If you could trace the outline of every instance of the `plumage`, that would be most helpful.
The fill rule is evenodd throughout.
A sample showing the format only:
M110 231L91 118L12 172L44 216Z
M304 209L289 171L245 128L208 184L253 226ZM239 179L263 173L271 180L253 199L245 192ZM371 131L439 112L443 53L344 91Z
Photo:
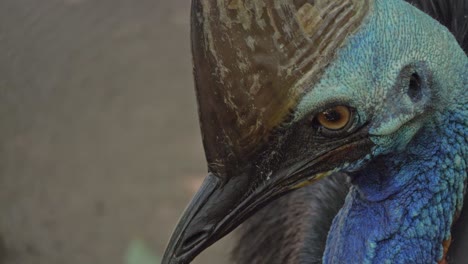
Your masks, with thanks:
M234 260L238 263L443 263L462 260L467 242L466 213L463 209L467 178L468 128L466 122L468 117L466 37L467 33L467 4L463 1L435 1L369 0L363 9L361 0L235 1L194 0L192 31L196 82L202 129L210 174L182 217L168 246L163 263L187 263L203 250L252 216L244 225L239 235L240 243L235 249ZM316 64L284 64L284 60L296 62L309 54L297 56L297 52L315 50L323 55L311 55ZM260 78L262 93L254 94L242 80L254 77ZM243 73L234 58L246 58L253 67ZM246 95L254 102L268 98L273 105L253 103L242 99ZM244 45L241 40L256 39L259 46ZM257 106L265 106L269 114L263 115ZM256 65L269 65L258 73ZM252 30L253 17L259 27ZM261 50L261 56L255 59L257 49ZM267 85L269 77L276 86ZM272 25L271 29L265 31L264 25ZM284 25L280 30L274 25ZM220 69L227 69L222 75Z
M326 240L331 223L338 211L343 206L344 200L349 190L349 184L346 179L347 175L336 173L321 181L298 190L276 200L251 217L239 230L237 236L239 240L233 252L233 262L238 264L249 263L269 263L273 264L294 263L322 263Z

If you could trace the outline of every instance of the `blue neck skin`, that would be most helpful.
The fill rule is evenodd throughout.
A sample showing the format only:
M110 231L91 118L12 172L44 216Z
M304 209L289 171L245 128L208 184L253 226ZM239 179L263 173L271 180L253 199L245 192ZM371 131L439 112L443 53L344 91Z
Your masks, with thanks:
M372 125L371 138L376 144L369 164L351 177L353 185L343 207L334 219L328 238L323 262L336 264L395 263L437 263L443 259L445 241L450 241L450 229L463 205L465 182L467 177L468 147L468 59L451 34L434 20L402 0L374 0L371 13L358 32L349 38L348 43L342 47L334 61L328 66L321 79L304 97L297 107L296 120L303 118L313 110L323 107L323 102L344 102L356 108L360 119ZM404 66L422 64L426 67L418 69L419 73L432 75L431 81L426 90L430 96L424 108L409 100L399 100L407 95L395 82Z
M328 238L323 263L436 263L442 261L444 254L443 242L450 240L450 229L462 207L467 173L468 147L467 108L441 117L442 125L429 126L421 130L403 152L379 157L356 175L352 176L353 185L344 206L334 220Z

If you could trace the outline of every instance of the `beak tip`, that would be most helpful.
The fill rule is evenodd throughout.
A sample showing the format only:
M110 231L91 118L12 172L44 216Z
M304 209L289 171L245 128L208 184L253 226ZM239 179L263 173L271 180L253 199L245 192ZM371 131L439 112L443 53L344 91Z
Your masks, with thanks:
M213 226L207 220L201 211L207 210L205 208L207 202L219 186L219 180L217 177L210 173L206 178L201 187L185 211L174 231L165 251L161 264L181 264L190 263L195 256L204 248L205 243L209 238L211 233L210 232Z

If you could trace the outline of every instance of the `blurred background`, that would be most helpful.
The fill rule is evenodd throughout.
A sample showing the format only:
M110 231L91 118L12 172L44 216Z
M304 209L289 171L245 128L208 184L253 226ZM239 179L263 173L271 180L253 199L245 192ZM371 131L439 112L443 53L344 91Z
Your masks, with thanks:
M98 263L149 264L158 263L177 219L203 179L206 169L199 128L192 80L189 35L189 0L0 0L0 263L11 264L69 264ZM201 255L195 263L228 263L232 237L228 237Z

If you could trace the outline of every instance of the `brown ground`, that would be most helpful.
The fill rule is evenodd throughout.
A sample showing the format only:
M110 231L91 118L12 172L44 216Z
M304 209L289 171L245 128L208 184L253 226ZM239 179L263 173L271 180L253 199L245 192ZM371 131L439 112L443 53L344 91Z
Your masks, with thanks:
M180 214L205 174L205 164L198 125L191 73L191 60L189 50L189 0L1 0L0 6L0 174L0 253L3 263L40 264L124 263L125 252L132 238L142 239L160 255ZM227 239L202 255L196 263L226 263L231 242Z

